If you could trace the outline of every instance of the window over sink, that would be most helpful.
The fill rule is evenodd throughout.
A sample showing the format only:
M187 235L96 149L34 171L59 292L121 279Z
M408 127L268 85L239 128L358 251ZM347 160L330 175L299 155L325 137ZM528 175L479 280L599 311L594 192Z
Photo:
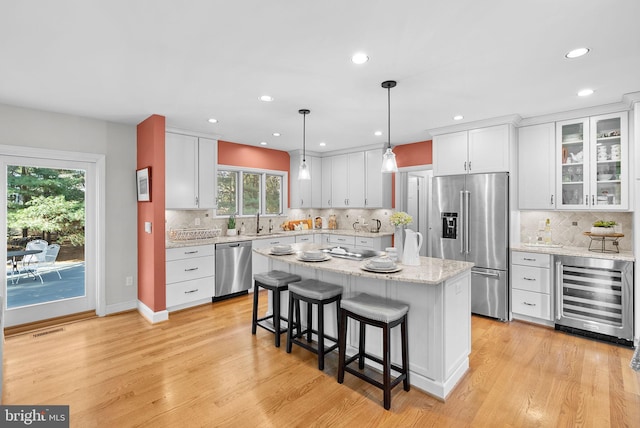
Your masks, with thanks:
M245 216L258 214L265 215L281 215L284 210L287 191L287 172L281 171L250 169L243 169L226 166L219 166L217 174L218 216L228 216L234 214Z

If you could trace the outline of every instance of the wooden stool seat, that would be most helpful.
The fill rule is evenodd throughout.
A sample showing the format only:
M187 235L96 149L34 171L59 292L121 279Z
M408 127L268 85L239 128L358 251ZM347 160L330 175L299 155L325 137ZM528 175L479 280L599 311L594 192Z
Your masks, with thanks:
M340 314L338 383L343 383L345 370L346 371L383 390L384 398L384 408L389 410L391 403L391 390L402 381L405 391L410 391L408 361L408 348L407 317L409 306L403 303L363 293L350 298L342 300ZM383 355L382 359L365 352L365 339L366 325L383 328ZM360 322L358 352L348 359L345 358L346 350L347 322L349 317ZM398 366L391 362L390 330L398 324L401 328L402 367ZM383 379L382 383L363 373L365 358L381 364L383 369ZM391 369L401 374L393 380L391 380ZM348 366L358 359L358 370Z
M288 319L281 318L280 311L281 292L286 291L289 283L300 281L301 277L298 275L276 270L267 272L254 274L254 291L253 302L252 325L252 334L255 335L258 326L275 334L275 347L280 347L280 337L286 330L281 328L280 324L281 320L288 321ZM272 292L272 297L273 303L272 314L264 317L258 318L259 288L263 288ZM263 321L273 320L273 328Z
M306 279L299 282L289 283L289 290L288 329L286 350L289 354L294 343L318 355L318 370L324 370L324 356L338 347L338 342L336 338L325 335L324 330L324 306L331 303L336 302L337 325L339 329L339 312L342 287L313 279ZM307 321L306 330L301 330L300 301L307 303ZM318 307L317 312L318 316L317 325L317 330L313 330L312 307L315 303ZM311 342L313 333L317 334L317 347L312 347ZM325 348L325 339L331 340L334 344ZM306 342L299 339L306 334Z

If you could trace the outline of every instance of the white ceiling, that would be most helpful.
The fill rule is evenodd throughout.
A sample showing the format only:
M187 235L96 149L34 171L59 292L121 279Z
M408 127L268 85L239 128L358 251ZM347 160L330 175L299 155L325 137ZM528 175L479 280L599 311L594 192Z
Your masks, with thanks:
M302 142L302 117L297 110L307 107L307 150L326 151L383 143L387 140L387 90L380 87L382 80L397 80L398 86L391 90L391 141L393 145L429 140L428 130L454 124L453 115L462 114L467 122L514 114L527 117L618 102L623 94L640 91L640 0L450 0L321 0L188 0L62 0L4 1L0 13L0 103L79 115L135 125L153 113L166 116L167 126L213 134L224 140L253 145L266 140L269 147L284 150L300 149ZM587 56L572 60L564 59L565 52L582 45L592 49ZM369 54L370 62L357 67L349 59L357 50ZM577 97L577 91L590 86L595 92L591 97ZM269 104L257 99L263 93L276 98ZM218 124L207 123L209 117L218 118ZM377 129L384 133L379 137L372 135Z

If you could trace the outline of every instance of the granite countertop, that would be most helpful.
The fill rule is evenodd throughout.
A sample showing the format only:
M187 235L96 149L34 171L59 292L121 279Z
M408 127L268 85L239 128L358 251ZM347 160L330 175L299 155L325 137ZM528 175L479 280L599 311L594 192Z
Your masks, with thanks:
M360 269L363 262L334 257L322 262L309 262L298 260L297 252L312 249L319 249L325 247L317 244L293 244L292 246L296 253L289 255L273 255L270 248L254 249L254 252L282 262L349 275L403 282L426 284L439 284L472 268L474 264L469 262L458 261L425 257L420 257L421 266L410 266L399 264L403 269L395 273L378 273L370 272Z
M558 247L530 246L523 244L511 246L511 251L520 251L556 255L570 256L587 257L612 260L635 261L635 257L631 251L620 251L620 253L615 253L591 251L585 247L572 247L566 246Z
M328 229L306 229L308 230L290 231L280 231L272 233L266 233L230 236L223 235L216 238L206 239L180 240L166 240L166 248L178 248L187 246L208 245L212 244L255 240L260 239L264 239L288 237L293 237L301 235L329 234L349 236L368 237L372 238L389 236L393 235L393 232L382 232L376 233L356 231L347 229L340 229L336 230Z

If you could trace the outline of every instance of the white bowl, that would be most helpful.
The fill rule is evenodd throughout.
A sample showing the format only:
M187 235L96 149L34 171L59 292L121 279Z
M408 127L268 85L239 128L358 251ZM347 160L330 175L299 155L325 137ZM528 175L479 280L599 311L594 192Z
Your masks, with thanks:
M597 177L599 177L599 180L609 180L611 179L613 175L611 174L601 174Z
M308 251L303 251L302 256L304 258L310 260L316 260L324 258L325 254L322 251L318 250L306 250Z
M369 260L368 264L370 267L383 269L386 268L391 268L395 267L395 264L393 260L389 258L383 257L379 257L381 258L373 258Z
M290 252L292 249L291 245L276 245L272 247L272 252L281 253Z

